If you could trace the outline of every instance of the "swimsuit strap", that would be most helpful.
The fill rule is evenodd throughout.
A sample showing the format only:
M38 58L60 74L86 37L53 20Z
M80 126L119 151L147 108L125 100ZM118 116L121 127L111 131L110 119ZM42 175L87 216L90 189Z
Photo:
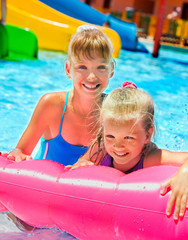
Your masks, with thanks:
M143 169L144 155L143 153L138 163L133 167L124 173L126 173L126 174L136 171L140 169Z
M69 94L69 90L66 95L66 99L65 102L62 116L61 121L59 132L59 135L61 135L62 125L65 111L67 106Z

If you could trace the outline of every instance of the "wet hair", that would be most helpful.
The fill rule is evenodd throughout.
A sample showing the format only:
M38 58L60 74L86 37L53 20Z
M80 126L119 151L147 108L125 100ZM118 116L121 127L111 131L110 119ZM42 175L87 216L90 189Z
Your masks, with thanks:
M69 44L68 51L68 58L70 61L74 58L77 62L83 59L94 59L97 54L100 54L102 58L103 58L107 61L113 61L112 57L113 51L113 47L111 42L108 36L100 30L95 27L96 28L87 28L77 32L77 33L73 35Z
M100 126L101 126L99 130L96 138L91 146L90 159L95 162L100 156L100 162L104 156L103 151L104 153L103 127L103 121L108 119L115 123L120 124L127 124L125 123L133 119L135 124L141 120L143 127L147 133L151 127L154 129L154 104L152 99L149 94L139 89L130 87L123 87L114 90L107 96L103 102L100 112ZM153 143L151 142L144 146L143 153L146 154L151 150L151 148L155 147ZM93 147L97 145L98 150L97 153L92 153Z

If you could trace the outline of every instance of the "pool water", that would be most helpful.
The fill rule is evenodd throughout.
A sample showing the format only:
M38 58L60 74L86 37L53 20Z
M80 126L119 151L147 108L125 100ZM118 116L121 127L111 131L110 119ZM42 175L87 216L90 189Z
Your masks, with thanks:
M111 80L108 89L105 91L108 92L116 87L120 87L125 80L135 82L139 88L146 90L153 97L156 107L156 123L157 129L155 139L160 148L166 148L173 151L186 151L188 144L188 62L186 53L162 50L158 59L152 58L150 54L136 53L125 51L121 51L120 56L116 61L117 65L114 76ZM21 136L28 123L36 104L42 95L48 92L54 91L69 90L72 86L71 80L67 78L64 70L64 66L66 55L61 53L41 51L39 53L39 60L34 61L10 62L0 61L0 111L0 151L8 151L14 147Z
M188 149L188 62L187 53L161 49L159 58L155 59L149 54L126 51L122 50L119 57L116 61L117 65L114 76L111 80L106 91L107 93L113 89L121 86L124 81L132 81L136 83L138 87L147 91L152 97L155 103L156 109L156 130L155 141L158 147L168 149L172 151L187 151ZM67 78L64 70L66 58L65 54L56 52L40 51L38 60L34 61L8 62L0 60L0 131L0 152L6 152L14 148L26 127L29 121L36 104L42 95L48 92L66 90L70 90L72 87L71 79ZM0 216L0 239L17 239L44 239L42 236L46 234L46 240L49 233L38 233L27 238L25 233L16 233L16 235L10 233L16 231L12 225L3 224L4 222ZM73 239L73 237L53 231L53 237L50 239Z

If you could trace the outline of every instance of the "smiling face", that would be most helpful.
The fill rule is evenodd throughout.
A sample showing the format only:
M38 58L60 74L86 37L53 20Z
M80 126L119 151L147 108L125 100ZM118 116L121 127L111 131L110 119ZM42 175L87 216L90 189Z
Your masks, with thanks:
M123 123L118 123L110 119L103 119L104 138L104 142L105 148L108 153L113 159L114 167L122 171L126 171L130 169L136 165L139 161L145 144L149 143L152 132L152 128L149 132L146 132L142 125L142 120L135 122L135 120L130 120Z
M93 58L89 59L76 60L74 59L66 64L66 68L67 76L73 80L74 90L80 94L86 94L90 96L96 96L102 93L107 86L109 81L109 78L112 77L113 73L113 66L111 61L108 61L101 57L100 54L95 54Z

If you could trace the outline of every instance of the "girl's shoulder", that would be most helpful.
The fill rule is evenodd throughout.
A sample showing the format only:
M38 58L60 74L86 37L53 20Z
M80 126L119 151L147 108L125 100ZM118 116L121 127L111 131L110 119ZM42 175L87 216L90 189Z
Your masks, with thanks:
M62 112L65 104L66 96L67 92L54 92L52 93L48 93L42 96L37 105L35 109L35 113L38 114L48 116L46 117L50 118L55 115Z
M155 165L160 165L161 153L161 149L159 149L155 143L151 142L147 149L145 154L144 155L144 165L143 163L144 168L148 167L157 166Z
M67 92L63 91L65 92L57 92L47 93L43 95L39 101L40 104L44 106L57 106L61 105L60 106L64 105L66 98Z
M186 152L173 152L166 149L160 149L153 143L150 150L148 152L145 156L144 161L144 168L149 167L160 165L176 165L181 166L186 161L188 161L188 153Z
M154 154L159 151L159 149L155 143L151 142L149 142L151 143L147 146L145 155L147 156L151 156L149 155Z

